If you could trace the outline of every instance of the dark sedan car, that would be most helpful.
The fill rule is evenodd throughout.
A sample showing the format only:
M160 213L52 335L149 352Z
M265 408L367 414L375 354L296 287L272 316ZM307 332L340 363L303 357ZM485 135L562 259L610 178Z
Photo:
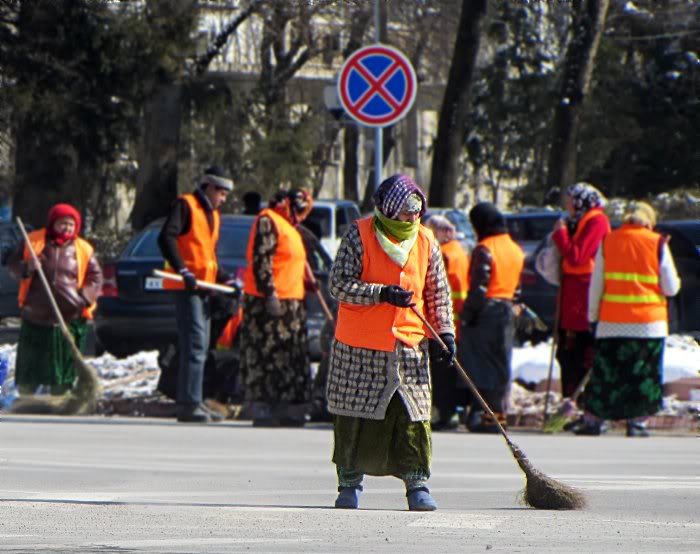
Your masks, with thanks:
M538 210L536 211L528 211L517 213L505 213L504 216L509 233L513 239L521 246L526 256L530 254L537 248L540 243L552 230L557 220L564 216L563 212L551 210Z
M700 337L700 220L689 220L687 221L665 221L658 224L655 230L670 237L669 246L678 272L681 279L681 291L669 301L669 323L671 333L687 333ZM550 285L535 270L535 258L546 243L546 236L531 254L527 256L521 277L522 293L522 300L537 313L550 328L553 326L556 306L557 287Z
M146 349L163 349L176 341L176 325L173 293L163 289L163 280L152 275L153 269L163 269L164 261L157 243L162 221L157 221L148 226L134 237L115 261L104 264L104 279L103 296L99 298L95 319L96 332L100 347L118 356L124 356ZM224 215L221 220L221 231L217 251L219 259L225 270L242 278L246 263L246 250L249 234L254 218L250 216L238 216ZM308 312L307 325L312 359L320 359L319 336L325 319L316 295L307 295L306 302ZM319 243L316 248L308 254L310 264L325 293L331 262L330 258Z

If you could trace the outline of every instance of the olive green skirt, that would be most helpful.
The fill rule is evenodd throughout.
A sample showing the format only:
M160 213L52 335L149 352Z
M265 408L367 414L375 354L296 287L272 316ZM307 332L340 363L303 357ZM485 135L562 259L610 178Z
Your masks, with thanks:
M399 395L395 394L389 403L384 420L375 420L346 416L334 416L334 444L333 462L344 469L361 474L380 476L390 475L401 478L413 473L429 478L432 452L430 421L412 422Z
M19 338L15 370L15 379L17 386L28 389L35 388L41 385L70 388L76 380L76 370L71 350L58 326L40 326L22 319ZM87 334L87 323L85 319L80 318L67 323L68 327L74 338L78 347L82 351L85 345Z

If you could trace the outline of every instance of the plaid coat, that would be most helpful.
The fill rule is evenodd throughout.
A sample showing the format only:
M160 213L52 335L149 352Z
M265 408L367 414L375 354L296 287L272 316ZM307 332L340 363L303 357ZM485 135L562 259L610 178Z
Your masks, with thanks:
M425 421L431 418L431 391L428 348L428 340L424 339L415 349L397 340L393 353L350 346L334 339L331 352L327 391L328 409L332 414L382 420L389 402L396 392L400 395L412 421ZM359 231L355 223L344 238L338 251L331 274L330 291L339 302L367 305L378 304L380 292L385 283L369 283L361 280L363 251ZM440 249L436 241L433 246L427 272L424 292L425 316L438 333L454 333L451 293Z

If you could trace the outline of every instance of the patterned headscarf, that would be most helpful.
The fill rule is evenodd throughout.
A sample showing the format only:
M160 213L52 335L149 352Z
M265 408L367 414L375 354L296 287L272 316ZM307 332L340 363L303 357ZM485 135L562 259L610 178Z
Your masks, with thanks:
M411 199L412 196L418 196L421 202L420 211L421 216L426 212L427 200L423 192L413 179L403 174L395 174L382 182L373 197L376 207L382 214L391 219L396 219L403 209L408 200L410 204L416 204L415 199Z
M311 210L313 205L313 199L311 194L308 190L301 188L295 188L288 191L284 189L277 192L268 203L269 207L284 217L294 225L298 224L306 218Z
M606 202L605 196L595 187L589 183L579 182L567 188L566 193L572 200L575 212L573 216L569 218L568 225L571 231L575 229L578 223L585 213L592 209L605 206Z

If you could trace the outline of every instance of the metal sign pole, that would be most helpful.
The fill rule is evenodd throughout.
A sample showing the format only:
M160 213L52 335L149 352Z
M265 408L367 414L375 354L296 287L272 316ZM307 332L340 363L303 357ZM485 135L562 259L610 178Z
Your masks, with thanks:
M375 128L375 158L374 163L375 167L374 176L375 174L374 185L375 191L377 191L382 180L383 160L383 128L379 126ZM375 0L374 7L375 31L375 41L378 45L380 42L380 31L381 23L380 6L379 2L382 0Z

